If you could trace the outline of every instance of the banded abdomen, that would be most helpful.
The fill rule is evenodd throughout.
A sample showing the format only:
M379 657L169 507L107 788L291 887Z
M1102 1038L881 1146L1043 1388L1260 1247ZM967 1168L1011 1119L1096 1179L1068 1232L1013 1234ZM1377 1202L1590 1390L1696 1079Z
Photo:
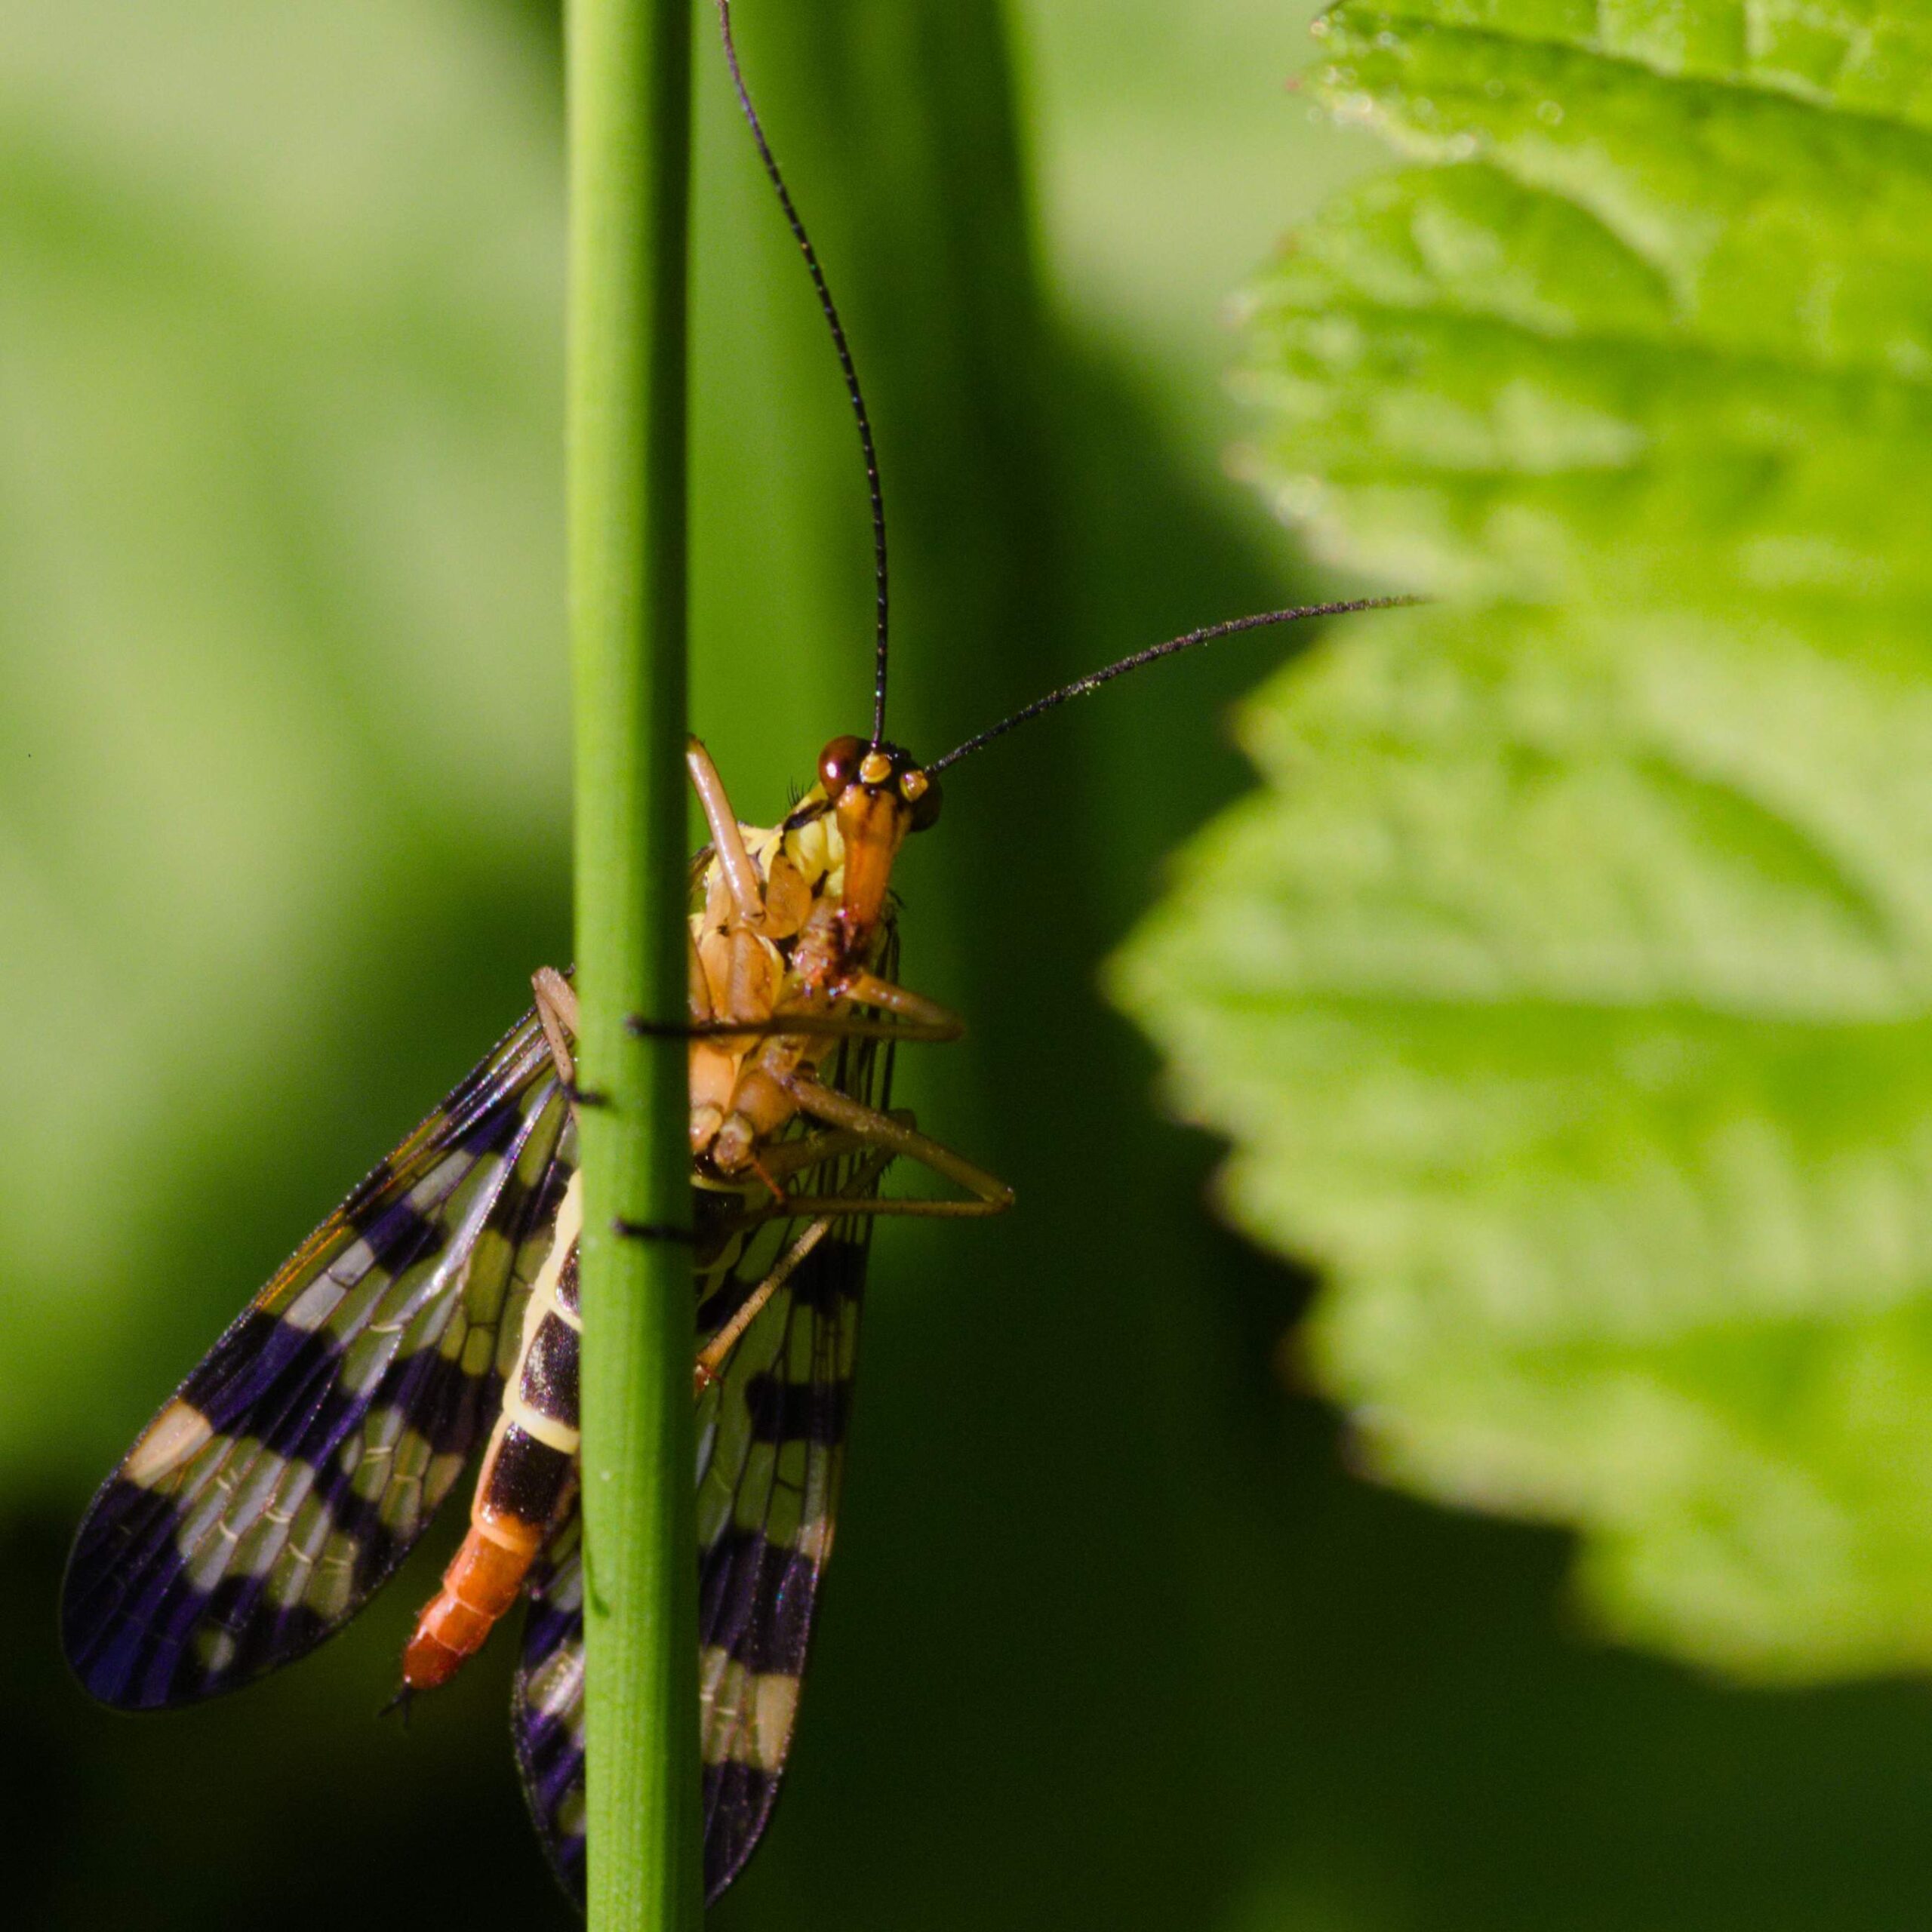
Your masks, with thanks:
M771 1021L793 1010L821 1020L844 1003L820 983L854 944L841 935L840 881L849 848L833 817L808 800L782 826L767 831L742 826L728 816L715 776L699 748L693 768L709 776L699 792L717 792L714 854L699 874L691 922L690 1023L695 1027L743 1022L746 1035L698 1035L689 1045L695 1217L706 1227L697 1247L698 1302L731 1270L743 1235L759 1217L740 1222L746 1192L766 1184L758 1155L794 1128L798 1102L785 1079L832 1059L841 1042L832 1030L771 1031ZM583 1214L581 1174L571 1180L552 1248L529 1294L515 1361L505 1377L503 1404L478 1475L468 1533L404 1653L403 1682L410 1690L445 1684L514 1603L575 1486L580 1438L577 1402L581 1323L577 1303L577 1245ZM868 968L884 956L892 928L882 901L855 952ZM575 1029L574 999L560 1017L565 1029ZM699 1367L699 1389L715 1374L715 1365Z
M555 1238L527 1303L515 1364L505 1381L503 1405L478 1473L468 1533L445 1574L439 1593L423 1611L403 1657L403 1681L408 1690L442 1685L481 1645L495 1623L516 1601L534 1558L569 1497L576 1479L579 1444L578 1398L581 1324L577 1295L578 1238L582 1223L582 1175L573 1175L558 1214Z

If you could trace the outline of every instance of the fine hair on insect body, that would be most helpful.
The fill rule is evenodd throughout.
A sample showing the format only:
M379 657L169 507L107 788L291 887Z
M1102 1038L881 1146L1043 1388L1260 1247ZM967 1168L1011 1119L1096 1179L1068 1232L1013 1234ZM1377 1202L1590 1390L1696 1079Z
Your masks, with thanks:
M527 1606L514 1697L515 1747L533 1818L561 1881L581 1897L584 1863L583 1559L579 1488L577 1246L586 1211L577 1157L578 1109L600 1102L575 1083L576 992L566 974L537 972L535 1006L304 1243L166 1402L97 1495L77 1534L61 1607L66 1654L91 1694L123 1709L163 1709L238 1687L305 1653L346 1623L395 1569L474 1465L469 1527L404 1652L405 1691L445 1684L520 1598ZM764 1829L787 1762L820 1580L834 1539L870 1229L881 1217L983 1217L1009 1207L1013 1191L891 1103L898 1048L957 1040L961 1020L901 981L893 868L905 840L940 817L940 776L1004 734L1134 669L1241 630L1411 600L1362 598L1241 616L1141 649L1055 690L924 763L886 736L890 614L884 501L873 430L844 322L744 82L728 0L718 0L724 55L746 121L823 312L857 429L869 497L875 570L874 675L869 728L824 746L810 788L775 826L741 822L706 748L691 740L687 768L709 837L690 869L686 1011L634 1017L633 1029L688 1043L691 1222L623 1232L689 1244L693 1267L705 1884L714 1899L739 1872ZM939 1194L887 1192L881 1183L904 1164L927 1171Z

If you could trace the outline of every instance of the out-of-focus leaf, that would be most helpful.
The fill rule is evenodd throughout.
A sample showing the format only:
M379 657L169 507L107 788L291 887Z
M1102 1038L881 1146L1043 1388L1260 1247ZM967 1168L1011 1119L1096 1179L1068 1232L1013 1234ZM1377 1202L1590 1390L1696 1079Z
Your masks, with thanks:
M1301 233L1256 292L1247 383L1263 410L1258 476L1337 556L1451 598L1452 607L1355 624L1249 707L1244 734L1267 788L1211 831L1118 968L1119 992L1168 1050L1178 1104L1235 1139L1225 1195L1244 1227L1325 1270L1309 1350L1323 1386L1351 1406L1376 1468L1427 1494L1579 1525L1588 1599L1620 1633L1751 1672L1814 1676L1932 1663L1932 672L1924 508L1932 474L1932 16L1918 6L1829 11L1447 0L1387 11L1346 5L1323 23L1322 98L1428 165L1358 188Z
M491 874L516 884L560 851L566 812L557 431L561 198L556 129L512 20L501 11L346 3L262 11L215 0L162 10L112 0L77 9L31 0L9 12L0 115L0 618L6 672L0 715L0 995L8 1016L10 1121L0 1184L7 1245L5 1346L0 1347L0 1461L77 1478L156 1397L153 1339L164 1315L204 1299L209 1333L252 1287L211 1266L158 1282L152 1259L192 1229L245 1226L254 1204L208 1197L211 1150L224 1149L237 1186L263 1136L261 1067L284 1070L292 1113L319 1035L358 1024L346 1005L412 972L401 906L424 903L424 880ZM289 1245L356 1171L290 1187ZM410 1115L385 1109L374 1134L401 1133ZM514 983L500 989L492 1026L514 1011Z

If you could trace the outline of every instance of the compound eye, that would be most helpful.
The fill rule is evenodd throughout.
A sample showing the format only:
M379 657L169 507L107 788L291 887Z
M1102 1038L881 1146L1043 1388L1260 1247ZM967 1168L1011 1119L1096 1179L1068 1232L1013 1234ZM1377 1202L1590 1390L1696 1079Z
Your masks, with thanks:
M914 767L903 772L900 780L900 792L911 808L909 829L915 832L930 828L939 817L943 797L941 785L923 771Z
M817 774L828 797L835 801L845 789L857 781L859 768L868 748L865 741L857 737L847 735L835 738L826 745L820 756Z

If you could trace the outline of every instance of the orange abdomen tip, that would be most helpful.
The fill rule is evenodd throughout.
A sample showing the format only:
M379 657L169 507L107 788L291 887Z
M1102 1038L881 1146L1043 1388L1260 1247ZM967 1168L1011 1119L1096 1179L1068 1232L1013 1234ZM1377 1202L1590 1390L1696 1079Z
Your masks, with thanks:
M434 1689L448 1681L465 1660L481 1648L493 1626L515 1601L536 1552L539 1534L520 1524L501 1527L524 1532L512 1543L497 1540L473 1524L446 1571L439 1593L423 1610L404 1654L402 1674L405 1687L410 1690Z

